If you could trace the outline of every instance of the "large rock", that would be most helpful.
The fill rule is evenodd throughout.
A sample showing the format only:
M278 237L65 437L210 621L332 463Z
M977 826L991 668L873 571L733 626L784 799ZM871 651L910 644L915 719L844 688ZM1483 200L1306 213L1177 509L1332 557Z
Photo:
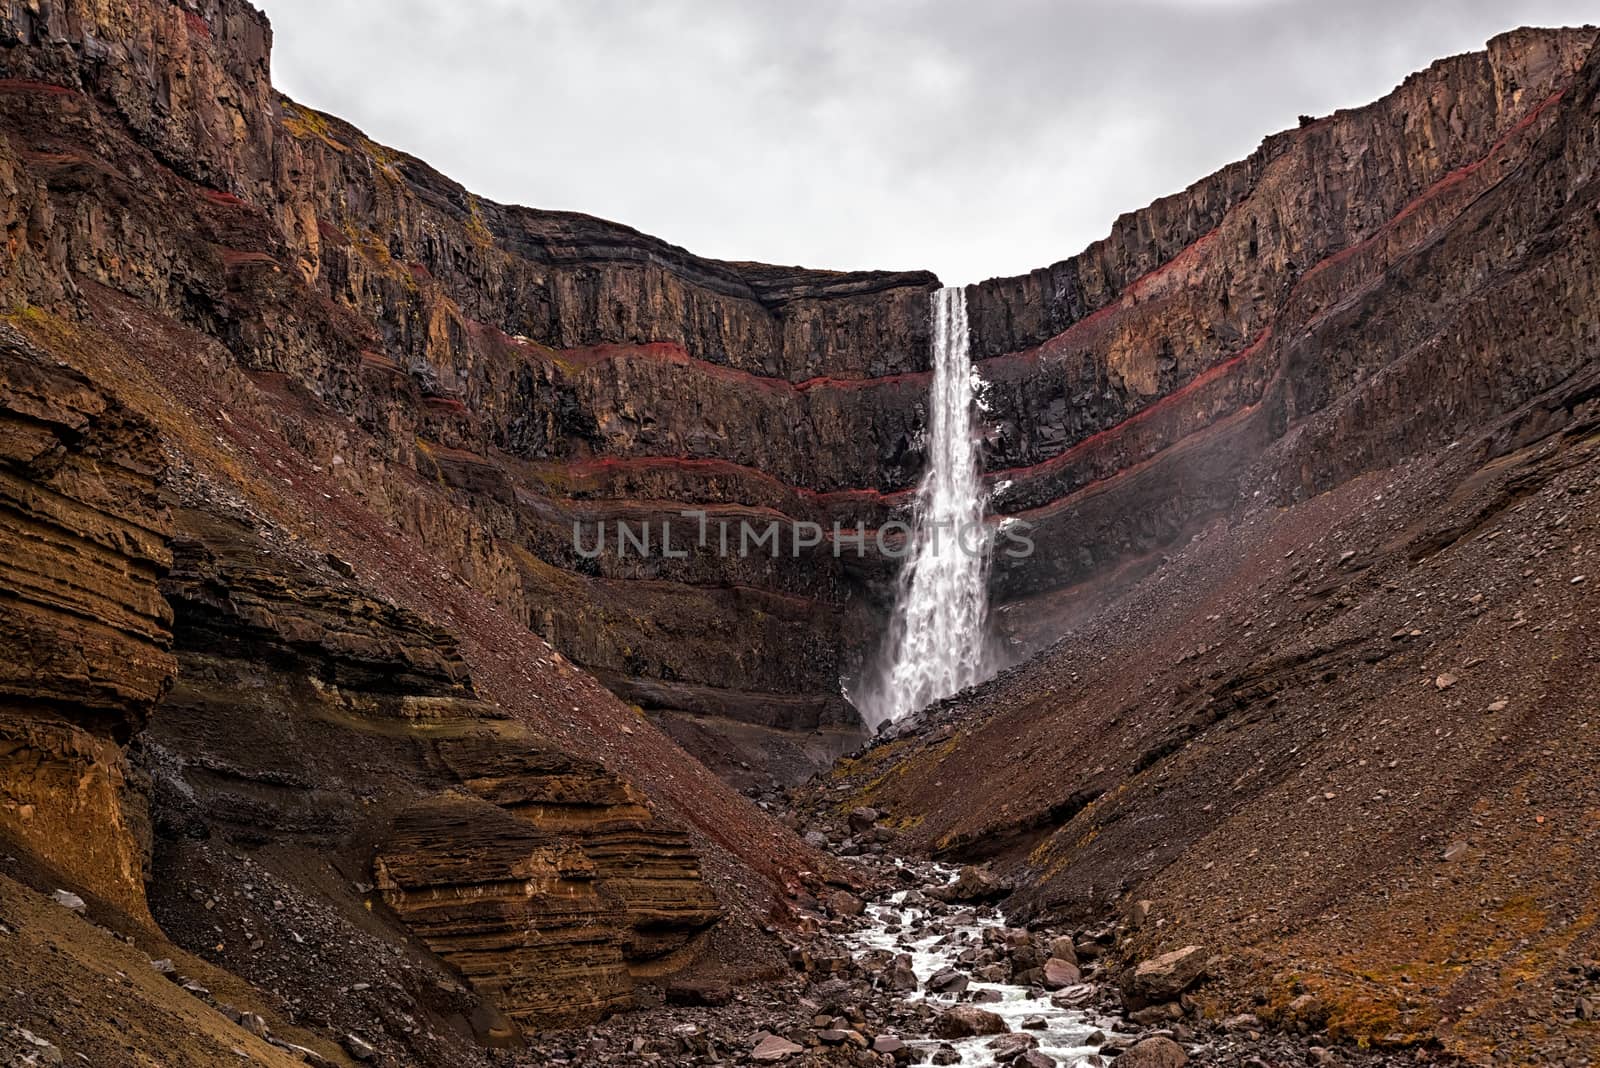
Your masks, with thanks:
M1048 958L1058 959L1074 965L1079 963L1075 942L1071 936L1059 936L1050 940L1047 949Z
M733 989L726 981L702 979L676 979L667 984L664 1000L670 1005L720 1007L729 1004L733 999Z
M948 995L962 993L968 988L970 981L966 975L953 968L944 968L930 975L925 985L928 993Z
M1015 1061L1026 1052L1037 1047L1040 1041L1034 1035L1023 1033L1008 1033L1000 1036L987 1043L986 1048L994 1061L1001 1064L1007 1064Z
M1118 1068L1182 1068L1189 1060L1182 1046L1169 1038L1156 1036L1138 1041L1115 1060Z
M860 834L873 828L879 818L878 810L863 806L851 810L847 818L848 826L853 833Z
M1124 978L1123 989L1124 997L1130 1008L1141 1008L1152 1004L1173 1001L1197 983L1204 975L1210 955L1200 946L1188 946L1142 962Z
M949 886L938 888L931 892L932 896L951 903L975 904L993 901L1005 896L1010 890L1009 886L985 867L967 866L960 871L956 879Z
M768 1035L760 1040L751 1051L750 1060L761 1063L770 1063L784 1060L793 1055L805 1052L803 1047L777 1035Z
M902 992L912 992L918 988L918 980L914 970L912 958L907 954L900 954L895 957L888 970L887 977L887 982L889 989Z
M1004 1019L995 1013L970 1005L957 1005L941 1014L934 1022L933 1033L937 1038L954 1039L1007 1033L1009 1028Z
M824 899L830 912L835 916L844 917L853 917L862 915L865 910L865 903L860 897L845 890L837 890L828 894Z
M1053 957L1045 962L1042 969L1043 984L1048 990L1057 991L1081 982L1081 973L1075 963Z

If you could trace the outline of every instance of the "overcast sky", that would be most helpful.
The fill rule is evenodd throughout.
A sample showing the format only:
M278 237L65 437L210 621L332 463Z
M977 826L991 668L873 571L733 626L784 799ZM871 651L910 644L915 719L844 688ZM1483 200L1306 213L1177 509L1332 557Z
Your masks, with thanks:
M1579 25L1600 18L1592 0L854 0L258 0L275 23L275 83L296 100L352 121L375 139L417 155L480 194L505 202L577 210L619 221L709 256L833 268L928 268L952 284L1017 273L1061 259L1107 233L1111 220L1251 152L1266 134L1295 125L1297 117L1370 102L1437 57L1480 48L1487 37L1518 25Z

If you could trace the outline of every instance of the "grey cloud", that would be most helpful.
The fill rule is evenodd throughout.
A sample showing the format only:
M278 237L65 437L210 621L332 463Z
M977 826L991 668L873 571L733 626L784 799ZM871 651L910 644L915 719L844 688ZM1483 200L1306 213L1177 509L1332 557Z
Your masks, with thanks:
M1505 28L1591 22L1593 2L1451 0L1081 0L759 2L755 0L534 0L264 0L276 28L275 77L298 100L340 115L496 200L583 211L621 221L708 255L839 268L928 267L952 282L1015 273L1058 260L1104 234L1112 219L1250 152L1265 134L1293 125L1297 115L1366 103L1436 58L1475 48Z

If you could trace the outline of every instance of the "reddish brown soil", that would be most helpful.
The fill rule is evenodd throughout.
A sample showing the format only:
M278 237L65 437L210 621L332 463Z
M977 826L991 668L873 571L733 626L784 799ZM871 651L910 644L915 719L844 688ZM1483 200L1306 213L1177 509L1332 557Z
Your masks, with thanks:
M1024 887L1015 904L1031 915L1081 916L1155 902L1138 954L1199 942L1222 954L1225 981L1212 987L1213 1008L1324 1022L1334 1037L1367 1045L1435 1040L1475 1060L1502 1048L1518 1064L1600 1052L1600 1028L1573 1015L1579 995L1594 996L1592 960L1600 955L1600 806L1595 789L1600 700L1600 419L1594 372L1524 409L1497 431L1283 509L1258 501L1208 528L1119 593L1114 583L1030 607L1038 631L1066 633L1048 652L937 712L915 737L877 747L835 775L849 787L834 802L886 806L915 843L947 858L994 859Z
M0 874L0 976L0 1019L53 1043L66 1057L66 1063L149 1068L207 1068L220 1064L249 1064L285 1068L304 1063L240 1028L216 1009L153 969L150 956L172 960L177 969L211 989L217 1001L262 1014L276 1035L312 1048L337 1063L346 1063L343 1055L324 1040L287 1026L249 985L144 933L135 945ZM0 1056L34 1051L10 1048L0 1035Z

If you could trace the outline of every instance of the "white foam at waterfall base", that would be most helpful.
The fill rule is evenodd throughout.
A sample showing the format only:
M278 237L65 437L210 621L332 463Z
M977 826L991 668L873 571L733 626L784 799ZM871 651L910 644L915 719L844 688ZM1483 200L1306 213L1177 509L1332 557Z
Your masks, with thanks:
M928 408L928 467L915 496L907 562L900 575L895 608L879 671L857 703L872 726L902 717L985 679L988 674L987 585L992 535L984 524L987 499L982 483L973 368L971 364L965 290L949 286L932 294L932 342L934 365Z

